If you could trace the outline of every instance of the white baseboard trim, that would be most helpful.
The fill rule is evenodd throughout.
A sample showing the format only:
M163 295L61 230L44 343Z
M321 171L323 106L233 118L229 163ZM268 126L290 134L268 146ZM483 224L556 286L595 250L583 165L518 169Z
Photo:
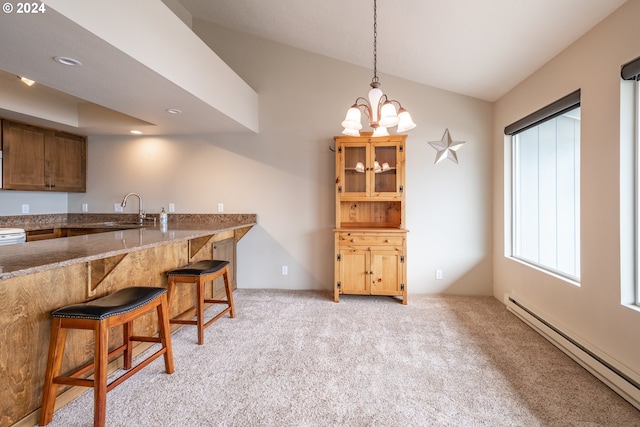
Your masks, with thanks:
M504 301L510 311L583 367L634 406L640 410L640 381L635 374L630 372L614 360L607 356L602 354L556 327L515 297L506 295Z

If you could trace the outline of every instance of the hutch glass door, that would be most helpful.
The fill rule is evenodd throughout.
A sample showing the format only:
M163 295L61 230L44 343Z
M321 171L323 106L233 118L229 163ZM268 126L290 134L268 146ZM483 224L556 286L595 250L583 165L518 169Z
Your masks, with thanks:
M344 161L343 165L344 169L344 193L367 193L367 186L366 173L368 166L367 167L366 145L360 146L344 146Z
M397 171L397 149L396 145L389 146L381 145L373 145L374 155L374 161L372 168L374 179L374 193L393 193L397 192L397 180L398 176Z

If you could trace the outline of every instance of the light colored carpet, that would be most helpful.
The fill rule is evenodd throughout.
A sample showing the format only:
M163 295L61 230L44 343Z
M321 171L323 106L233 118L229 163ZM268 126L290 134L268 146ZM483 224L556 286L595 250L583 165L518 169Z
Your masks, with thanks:
M197 346L195 327L184 327L172 334L176 368L174 375L167 375L161 358L107 394L107 426L521 426L640 426L640 412L506 310L503 305L491 297L427 296L411 295L407 307L387 297L344 296L337 305L328 293L241 289L235 292L237 319L223 318L206 330L204 346ZM93 418L93 395L91 390L54 414L52 426L91 426Z

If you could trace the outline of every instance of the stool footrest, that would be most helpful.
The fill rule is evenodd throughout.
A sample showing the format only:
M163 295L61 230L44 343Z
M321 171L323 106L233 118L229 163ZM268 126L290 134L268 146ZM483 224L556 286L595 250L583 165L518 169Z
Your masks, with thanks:
M167 352L167 347L163 347L156 352L142 361L109 384L107 386L107 392L111 390L139 371L145 367L150 363Z
M204 301L205 303L214 304L224 304L229 305L229 302L226 300L209 299L205 299Z
M188 320L181 318L189 315L193 316L192 312L194 312L196 308L191 308L193 309L188 310L184 313L176 317L177 318L170 319L169 323L174 324L193 325L197 325L198 321L196 320ZM231 311L231 307L227 307L211 319L204 324L205 327L209 325Z
M204 324L204 328L208 327L210 325L226 314L231 311L231 307L228 307L209 320Z
M189 320L175 319L171 319L170 322L172 324L194 325L198 324L197 323L197 320Z
M83 367L72 372L65 376L58 376L53 379L53 383L57 384L77 386L90 387L94 387L94 380L79 378L78 377L83 374L94 368L95 363L91 363ZM163 347L155 353L139 363L113 382L107 385L107 392L116 386L135 373L166 352L166 348ZM138 337L132 336L130 341L161 343L161 339L153 337ZM114 359L114 356L118 356L125 351L127 345L122 345L108 353L108 359Z
M186 310L181 313L170 319L170 323L182 324L197 325L196 320L185 320L191 318L195 316L197 311L197 307L195 306ZM225 310L229 311L231 307L229 302L226 300L219 300L205 299L204 302L206 304L222 304L230 306L225 309ZM204 307L204 311L212 306Z
M77 379L83 374L89 371L94 368L95 362L92 362L69 373L65 376L60 376L56 377L52 382L62 384L66 384L68 383L59 382L66 378ZM127 346L123 344L108 353L108 362L114 359L126 350ZM84 380L90 382L90 385L87 386L92 388L93 380Z
M54 378L53 382L57 384L73 386L93 387L94 381L89 379L85 379L72 377L68 376L64 377L62 376Z
M160 338L158 337L137 336L132 336L130 339L131 341L142 342L156 343L160 343L162 342Z

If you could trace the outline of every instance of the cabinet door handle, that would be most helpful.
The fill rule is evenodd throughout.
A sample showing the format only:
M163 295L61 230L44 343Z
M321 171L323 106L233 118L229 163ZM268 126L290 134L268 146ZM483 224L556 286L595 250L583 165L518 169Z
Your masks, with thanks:
M354 243L355 243L355 239L351 239L351 242Z
M385 243L390 243L390 241L391 240L387 239L386 238Z

